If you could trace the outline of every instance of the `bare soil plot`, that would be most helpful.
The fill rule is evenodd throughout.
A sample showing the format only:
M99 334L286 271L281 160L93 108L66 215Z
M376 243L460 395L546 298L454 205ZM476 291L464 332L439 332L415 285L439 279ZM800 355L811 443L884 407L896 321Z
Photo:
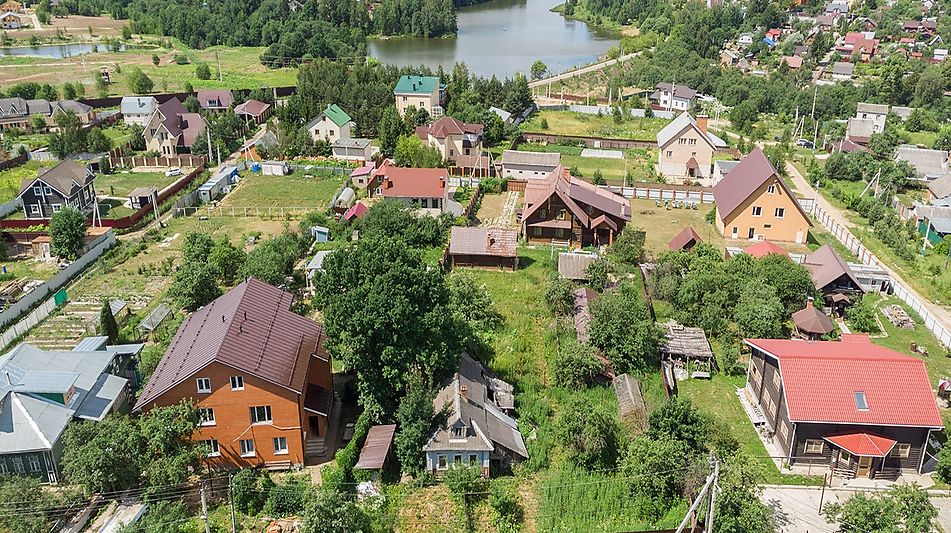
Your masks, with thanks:
M480 226L491 227L517 227L516 212L522 204L521 198L522 194L518 192L507 192L499 194L485 194L482 198L479 210L477 211L476 218Z

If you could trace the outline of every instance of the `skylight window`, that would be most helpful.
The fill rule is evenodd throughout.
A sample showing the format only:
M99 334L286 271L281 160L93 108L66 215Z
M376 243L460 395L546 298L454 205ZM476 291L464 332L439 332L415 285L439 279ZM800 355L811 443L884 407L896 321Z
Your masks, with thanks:
M861 411L867 411L870 409L864 391L855 391L854 396L857 409Z

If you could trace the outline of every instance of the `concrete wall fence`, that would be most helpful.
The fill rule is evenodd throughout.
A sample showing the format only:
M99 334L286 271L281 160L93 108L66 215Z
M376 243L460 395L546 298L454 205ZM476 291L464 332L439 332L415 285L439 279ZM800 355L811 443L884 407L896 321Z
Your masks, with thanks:
M916 296L913 291L900 282L892 278L890 282L895 295L920 316L926 328L933 333L938 340L947 348L951 349L951 331L932 314L921 299ZM875 255L862 245L860 241L845 228L832 219L820 206L816 205L813 210L813 216L824 226L844 245L858 257L863 264L878 268L882 266L880 262Z
M70 280L83 271L107 250L117 243L114 231L108 231L91 243L89 250L83 255L49 280L32 291L0 313L0 327L5 327L10 323L20 318L23 314L32 309L24 318L0 334L0 349L4 349L17 339L50 315L56 308L54 294Z

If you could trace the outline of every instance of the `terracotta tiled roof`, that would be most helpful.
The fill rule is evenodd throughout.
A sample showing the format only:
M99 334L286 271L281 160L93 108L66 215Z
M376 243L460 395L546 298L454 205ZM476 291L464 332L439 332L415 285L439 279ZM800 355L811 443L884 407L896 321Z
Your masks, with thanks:
M825 437L825 440L855 455L869 457L884 457L889 454L896 443L895 440L890 439L867 433L853 433L849 434Z
M249 279L197 311L182 324L136 404L137 410L148 406L171 388L188 379L207 365L217 361L247 374L303 394L309 358L315 354L327 359L323 347L322 328L318 324L291 311L292 294L253 278Z
M814 341L767 339L746 339L746 343L778 359L784 393L790 420L794 422L817 422L939 428L944 425L936 403L927 371L923 361L871 343L867 336L843 336L843 341ZM858 394L868 409L860 409Z

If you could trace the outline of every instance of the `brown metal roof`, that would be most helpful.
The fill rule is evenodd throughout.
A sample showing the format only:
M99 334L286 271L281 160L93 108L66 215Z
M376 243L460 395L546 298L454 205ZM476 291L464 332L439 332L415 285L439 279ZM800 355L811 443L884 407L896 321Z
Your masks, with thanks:
M812 301L808 301L806 307L792 315L793 322L798 330L807 333L822 335L832 332L835 328L834 324L831 319L814 306Z
M479 255L501 257L516 257L516 252L518 240L518 231L513 228L462 227L454 226L451 230L449 253L453 255Z
M829 244L825 244L807 256L802 264L809 270L814 283L817 288L822 289L843 275L847 275L858 288L862 286L854 273L848 265Z
M322 329L320 325L289 310L293 299L291 294L254 278L250 278L193 314L182 324L154 373L143 390L135 408L141 409L212 362L219 362L252 376L303 394L309 358L314 355L327 359L323 346Z
M731 214L748 198L766 182L778 174L761 149L757 147L748 155L725 177L714 186L714 195L718 212L725 219Z
M668 245L671 250L679 250L688 249L698 243L702 242L702 240L695 230L691 226L687 226L682 230L670 241Z
M382 468L392 443L396 428L395 424L389 425L380 425L371 427L367 434L366 440L354 469L363 470L374 470Z

